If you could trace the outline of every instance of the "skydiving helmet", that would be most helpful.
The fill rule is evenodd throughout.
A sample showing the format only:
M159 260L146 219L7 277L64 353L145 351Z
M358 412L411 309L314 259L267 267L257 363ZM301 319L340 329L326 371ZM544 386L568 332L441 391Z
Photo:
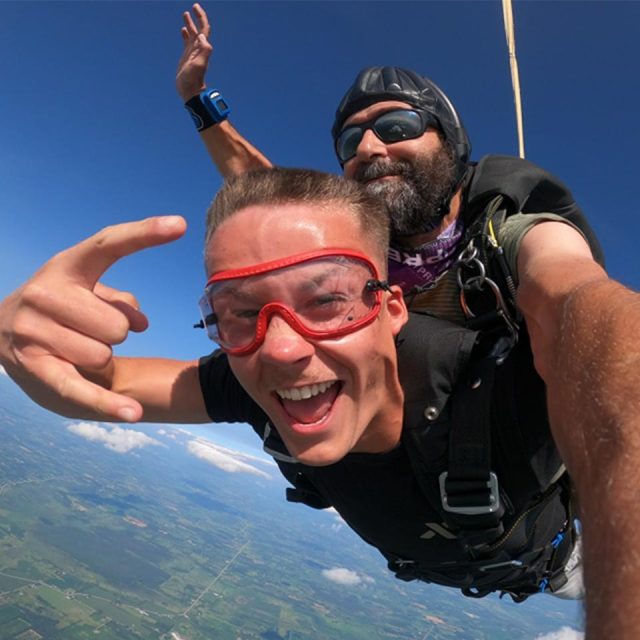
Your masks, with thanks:
M452 192L460 185L467 168L472 145L463 124L451 102L441 89L429 79L420 75L413 71L396 67L369 67L360 72L352 86L347 90L338 107L332 129L334 144L346 120L355 113L375 103L388 100L396 100L404 102L429 113L436 119L446 142L452 151L456 164L457 170Z

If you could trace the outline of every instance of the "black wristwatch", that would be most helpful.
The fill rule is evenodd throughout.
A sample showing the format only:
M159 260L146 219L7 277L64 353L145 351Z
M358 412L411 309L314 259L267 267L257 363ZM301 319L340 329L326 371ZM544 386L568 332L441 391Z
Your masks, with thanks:
M198 131L202 131L214 125L226 120L231 110L221 93L218 90L206 89L199 94L193 97L185 103L185 107L191 116Z

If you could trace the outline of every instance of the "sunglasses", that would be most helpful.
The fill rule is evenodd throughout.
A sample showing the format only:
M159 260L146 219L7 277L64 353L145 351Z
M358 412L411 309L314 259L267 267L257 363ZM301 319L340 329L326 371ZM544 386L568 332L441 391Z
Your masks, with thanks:
M419 137L430 127L440 129L439 124L436 118L428 112L420 110L399 109L386 112L376 117L364 122L348 126L341 131L335 142L335 148L338 159L343 164L356 155L357 149L367 130L371 129L380 140L386 144L390 144Z
M264 341L269 324L274 315L278 316L300 335L311 340L334 339L352 333L373 322L381 309L382 291L388 289L387 283L379 280L379 274L374 264L364 255L354 251L331 249L323 249L243 268L218 272L209 279L199 306L208 335L228 354L238 356L247 355L257 350Z

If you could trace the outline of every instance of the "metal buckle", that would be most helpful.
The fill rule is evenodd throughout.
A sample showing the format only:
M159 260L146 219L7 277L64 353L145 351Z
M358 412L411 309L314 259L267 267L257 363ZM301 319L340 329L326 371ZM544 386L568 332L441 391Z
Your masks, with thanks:
M445 487L445 483L448 476L448 470L440 474L439 480L441 500L444 510L448 512L469 515L475 515L491 513L495 512L500 507L499 492L499 488L497 476L494 472L490 472L490 476L486 486L490 489L489 504L480 506L452 506L448 504L448 496Z
M479 252L472 239L461 253L455 265L457 282L459 289L459 301L465 316L469 320L476 318L476 314L469 306L466 299L466 291L482 291L488 288L494 296L496 303L496 312L505 323L510 335L511 344L508 348L507 352L517 343L519 335L519 324L512 314L497 283L487 276L485 266L479 257ZM463 271L464 267L477 275L470 275L463 281Z
M485 572L490 572L495 570L499 570L512 567L515 568L520 568L524 566L523 562L519 560L511 560L502 562L490 564L479 567L479 570Z

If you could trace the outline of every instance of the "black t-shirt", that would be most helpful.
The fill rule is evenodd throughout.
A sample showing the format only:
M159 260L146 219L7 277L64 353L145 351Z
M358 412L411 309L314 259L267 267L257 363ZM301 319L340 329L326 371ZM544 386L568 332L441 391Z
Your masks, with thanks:
M351 453L335 464L319 467L296 465L325 499L363 539L384 553L411 559L432 568L448 564L458 566L463 553L463 546L443 522L437 508L422 491L402 441L392 452L381 454ZM435 404L444 404L456 377L463 371L477 333L431 317L412 313L399 341L400 369L413 369L413 357L429 362L429 372L419 378L429 378L427 394L439 398ZM201 360L200 380L207 411L213 422L246 422L261 434L269 418L239 384L228 364L227 357L218 351ZM405 410L405 422L424 421L423 411L407 406ZM428 342L413 343L402 335L429 336ZM423 391L421 387L412 394L421 399ZM547 431L542 441L551 442Z
M337 463L323 467L299 466L315 487L363 539L381 550L430 563L445 556L458 559L462 550L459 543L446 532L436 511L430 507L415 478L403 444L387 454L351 453ZM200 368L200 380L208 412L213 422L245 422L261 430L268 420L267 416L242 388L231 371L226 356L219 351L202 360Z

